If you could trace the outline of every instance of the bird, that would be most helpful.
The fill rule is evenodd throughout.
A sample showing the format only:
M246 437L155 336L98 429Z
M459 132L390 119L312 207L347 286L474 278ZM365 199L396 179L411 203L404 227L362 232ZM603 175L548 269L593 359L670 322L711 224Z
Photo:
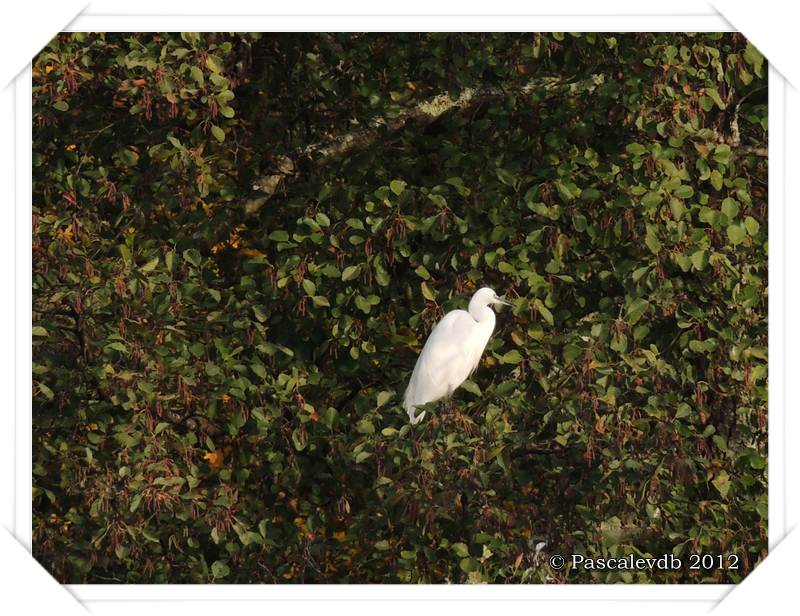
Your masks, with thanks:
M454 310L447 313L433 328L418 358L404 395L403 405L413 426L425 417L426 411L416 415L416 407L451 395L475 370L494 329L496 321L495 313L489 306L500 304L511 306L511 302L499 296L490 287L483 287L474 293L469 303L468 310Z

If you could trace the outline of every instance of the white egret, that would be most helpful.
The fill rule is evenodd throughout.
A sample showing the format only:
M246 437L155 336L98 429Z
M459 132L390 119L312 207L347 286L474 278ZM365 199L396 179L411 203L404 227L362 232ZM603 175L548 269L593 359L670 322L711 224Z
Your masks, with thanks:
M425 411L416 416L416 407L449 395L467 379L476 368L495 326L496 318L490 306L494 304L513 305L490 288L484 287L477 291L470 301L468 311L455 310L446 314L431 332L420 354L405 392L403 405L413 425L417 423L425 416Z

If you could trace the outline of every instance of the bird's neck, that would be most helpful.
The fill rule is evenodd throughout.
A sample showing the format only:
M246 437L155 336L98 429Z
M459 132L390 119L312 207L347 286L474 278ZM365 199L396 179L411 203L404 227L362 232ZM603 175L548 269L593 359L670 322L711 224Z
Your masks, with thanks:
M479 323L494 323L495 319L494 311L488 305L482 305L474 306L470 305L469 311L472 317Z

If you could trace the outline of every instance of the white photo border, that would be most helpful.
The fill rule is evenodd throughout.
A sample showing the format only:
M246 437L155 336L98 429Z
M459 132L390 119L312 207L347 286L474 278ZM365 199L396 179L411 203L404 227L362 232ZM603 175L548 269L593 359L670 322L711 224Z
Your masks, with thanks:
M734 585L538 585L500 586L312 585L86 585L65 585L78 600L102 613L120 602L172 604L176 601L263 601L290 602L299 600L332 601L485 601L489 600L550 602L579 601L664 602L708 608L726 596ZM360 14L338 15L131 15L95 13L91 9L76 17L66 31L246 31L512 31L733 31L731 26L719 13L616 15L364 15ZM14 260L0 258L6 271L8 263L14 263L14 319L4 321L15 323L15 412L9 432L15 435L13 535L30 551L32 522L31 495L32 462L31 335L32 264L31 259L31 65L13 83L15 125L13 198L5 181L7 196L15 199L15 225ZM785 387L786 223L786 83L770 64L769 85L769 274L770 278L769 313L769 543L771 549L787 534L787 501ZM0 255L8 254L10 243L3 242Z

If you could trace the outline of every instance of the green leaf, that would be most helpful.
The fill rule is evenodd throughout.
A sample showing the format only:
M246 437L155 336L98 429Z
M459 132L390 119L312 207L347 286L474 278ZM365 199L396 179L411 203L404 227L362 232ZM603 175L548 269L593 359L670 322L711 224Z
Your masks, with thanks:
M600 530L603 539L603 543L607 546L615 546L619 544L623 537L623 533L621 521L617 516L613 516L610 518L601 522L600 523Z
M293 430L291 434L292 441L297 451L304 451L308 444L308 436L305 430L298 427Z
M153 271L157 266L160 260L159 257L155 257L149 261L144 265L140 269L141 272L145 273Z
M669 203L670 209L672 215L675 220L680 221L683 217L685 211L685 207L682 201L676 198L671 198Z
M312 280L308 279L303 279L302 286L307 295L312 296L316 295L316 286Z
M509 364L516 364L520 363L523 359L523 357L518 350L514 349L504 354L501 359L502 363Z
M743 55L743 60L754 67L754 72L760 77L762 77L762 68L764 57L752 43L748 42Z
M343 271L341 277L342 282L346 282L355 278L358 276L360 270L360 266L347 266Z
M49 336L49 334L45 328L41 326L33 326L32 329L32 335L34 336L45 337Z
M705 90L706 95L712 99L721 110L724 110L728 105L722 100L718 90L714 87L706 87Z
M368 300L368 299L359 294L360 295L356 295L355 300L356 307L366 314L370 314L372 305Z
M370 420L366 419L361 419L356 425L356 431L361 434L371 435L375 433L375 429L374 425Z
M40 393L41 393L49 400L53 400L54 396L52 389L45 384L41 382L37 382L37 386Z
M188 249L183 252L183 259L195 267L199 267L201 262L201 256L198 250L194 249Z
M716 191L721 190L723 184L723 180L721 175L719 171L715 170L711 172L710 180L712 185Z
M470 558L462 558L459 563L461 570L467 573L469 573L479 570L480 564L476 559Z
M421 282L421 287L422 293L425 298L430 301L436 301L436 294L425 282Z
M224 142L225 138L225 133L223 129L216 125L211 125L211 132L215 139L219 142Z
M401 180L392 180L390 183L390 189L395 195L400 196L405 190L406 186L406 182Z
M692 187L688 185L682 185L678 187L673 191L674 196L682 199L686 199L690 198L694 195L694 191Z
M539 313L545 320L550 326L554 325L554 320L553 316L551 312L538 297L534 301L534 305L535 305Z
M281 230L276 230L268 235L268 239L278 242L285 242L289 240L289 235L287 231Z
M728 494L730 490L731 484L730 477L725 470L720 470L712 481L712 483L721 495L723 499L727 499Z
M580 189L574 183L570 182L555 181L554 183L559 194L564 201L572 201L580 195Z
M565 361L570 364L583 354L584 351L581 347L574 344L568 344L563 347L562 352Z
M730 198L725 198L722 203L721 207L721 211L727 216L730 221L733 221L737 216L739 212L739 205L734 199Z
M504 184L508 186L515 186L517 178L514 174L507 170L503 168L496 168L496 174L499 180Z
M461 542L451 544L451 549L459 558L469 557L469 550L467 545Z
M230 574L230 569L226 562L221 560L217 560L212 564L211 569L212 574L215 579L222 579L226 577Z
M199 67L195 66L191 66L189 70L190 70L190 75L193 80L200 86L204 86L204 78L203 71Z
M657 254L659 253L662 247L661 243L657 236L655 235L655 231L648 230L645 237L645 244L652 253Z
M757 453L750 455L749 462L752 469L759 470L766 468L768 461L766 457L761 455Z
M127 354L128 350L124 343L117 341L107 344L106 348L112 349L122 353Z
M727 227L727 235L730 242L735 246L743 242L746 237L746 233L744 228L739 225L731 225Z
M710 253L706 250L699 250L695 252L690 256L691 263L697 270L701 271L705 269L709 262Z
M661 202L662 198L658 192L649 192L644 195L641 202L644 207L650 208L658 206Z
M480 387L472 381L468 379L462 383L461 388L476 396L481 396L482 394Z
M124 244L118 244L117 248L122 259L125 263L125 265L131 265L133 262L133 256L131 253L131 249Z
M209 77L209 79L216 88L221 91L215 96L219 102L224 104L236 97L228 88L231 82L223 76L217 73L212 73Z
M206 58L206 67L214 73L221 73L223 66L223 62L217 55L209 54Z
M64 112L69 109L69 105L66 101L62 100L57 100L52 106L58 111Z
M122 164L128 167L133 167L137 165L139 158L139 154L133 150L125 148L119 151L117 154Z
M732 155L732 151L729 145L722 143L724 144L719 144L715 147L714 156L714 160L722 164L726 164L729 162Z
M257 320L261 323L265 322L268 318L267 315L261 306L257 305L253 305L252 309Z
M638 298L629 303L626 319L631 326L635 325L640 319L650 306L650 303L646 300L642 298Z
M682 403L677 406L675 417L677 419L690 416L692 414L692 410L690 406L686 403Z
M427 269L422 265L420 265L415 269L415 273L419 276L425 280L430 280L431 276Z
M157 535L147 529L141 529L141 533L144 538L149 541L153 543L160 544L160 541Z
M133 497L129 506L130 513L135 513L138 508L140 504L142 499L142 494L137 492Z
M394 393L390 391L380 391L377 396L377 407L379 408L387 403L394 395Z
M753 217L747 216L744 221L745 228L750 235L754 237L758 234L760 227L759 223Z

